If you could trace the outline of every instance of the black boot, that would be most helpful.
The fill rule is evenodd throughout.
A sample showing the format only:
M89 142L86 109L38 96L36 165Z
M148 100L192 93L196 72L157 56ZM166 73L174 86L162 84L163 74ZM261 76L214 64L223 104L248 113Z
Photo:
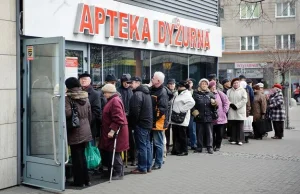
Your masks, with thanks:
M213 152L212 148L207 148L208 155L209 154L213 154Z

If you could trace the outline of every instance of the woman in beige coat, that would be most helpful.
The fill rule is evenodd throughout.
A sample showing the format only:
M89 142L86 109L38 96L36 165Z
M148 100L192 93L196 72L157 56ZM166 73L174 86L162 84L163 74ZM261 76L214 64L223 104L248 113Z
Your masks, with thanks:
M236 144L241 145L243 144L244 136L243 127L244 129L244 121L246 118L246 106L248 99L246 90L240 86L240 82L238 78L236 78L231 81L233 87L227 91L227 95L229 99L230 103L230 108L228 114L228 122L231 126L231 135L230 140L231 144Z

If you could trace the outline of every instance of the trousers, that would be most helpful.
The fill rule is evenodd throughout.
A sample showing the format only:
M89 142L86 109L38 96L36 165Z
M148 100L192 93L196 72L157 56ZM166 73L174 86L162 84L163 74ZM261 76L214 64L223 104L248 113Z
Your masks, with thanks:
M177 154L186 153L188 152L187 141L187 135L186 130L187 132L187 127L176 125L172 125L173 135L173 145L172 154Z
M213 144L213 124L210 122L198 122L200 123L196 123L196 127L197 143L197 147L198 149L202 149L203 147L212 148ZM204 145L204 141L205 143L207 145ZM205 142L204 140L205 138Z

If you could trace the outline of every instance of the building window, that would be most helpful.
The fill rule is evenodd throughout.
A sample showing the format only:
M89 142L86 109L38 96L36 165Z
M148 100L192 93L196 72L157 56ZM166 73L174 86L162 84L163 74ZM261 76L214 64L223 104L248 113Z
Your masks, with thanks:
M276 6L276 17L295 17L295 2L293 1L289 2L287 2L277 3Z
M225 51L225 39L226 38L222 37L222 51Z
M260 8L258 3L247 3L240 5L240 19L254 19L259 18L260 14Z
M276 48L279 49L290 49L295 48L295 42L296 42L295 38L295 34L290 34L292 35L277 35L276 38Z
M241 37L240 51L241 50L259 50L259 36L251 36L247 37Z
M219 9L219 17L223 19L224 17L224 9L225 8L221 7Z

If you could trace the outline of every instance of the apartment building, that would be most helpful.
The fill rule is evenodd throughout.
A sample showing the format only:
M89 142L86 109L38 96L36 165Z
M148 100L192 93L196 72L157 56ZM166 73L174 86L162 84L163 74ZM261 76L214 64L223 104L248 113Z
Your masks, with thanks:
M219 59L219 74L220 80L227 78L231 79L242 74L256 82L263 80L269 86L276 82L281 81L271 68L263 68L270 60L266 51L270 49L281 49L294 48L296 43L300 41L300 35L299 31L300 25L300 17L298 13L300 9L300 2L293 0L266 0L259 3L240 3L229 3L222 0L220 4L220 17L221 26L223 31L222 36L222 43L223 57ZM291 74L291 83L298 82L299 84L299 78L300 72L294 71Z

